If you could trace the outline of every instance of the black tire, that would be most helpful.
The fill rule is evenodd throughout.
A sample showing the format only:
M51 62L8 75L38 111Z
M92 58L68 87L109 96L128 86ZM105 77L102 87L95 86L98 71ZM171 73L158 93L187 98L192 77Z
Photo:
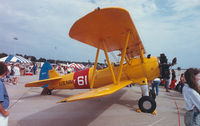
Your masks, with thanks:
M154 111L156 108L156 104L155 99L151 98L153 97L148 96L144 96L140 98L138 104L139 107L141 111L146 113L150 113L154 112Z
M155 92L153 92L150 88L149 95L149 96L153 98L154 99L156 99L156 95Z

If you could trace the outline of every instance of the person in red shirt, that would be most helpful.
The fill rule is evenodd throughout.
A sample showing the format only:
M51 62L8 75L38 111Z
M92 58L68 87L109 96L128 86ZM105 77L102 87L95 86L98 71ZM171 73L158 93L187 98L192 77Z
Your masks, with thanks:
M176 85L175 84L177 80L176 79L176 74L174 69L171 70L172 74L172 77L170 87L173 91L175 87Z

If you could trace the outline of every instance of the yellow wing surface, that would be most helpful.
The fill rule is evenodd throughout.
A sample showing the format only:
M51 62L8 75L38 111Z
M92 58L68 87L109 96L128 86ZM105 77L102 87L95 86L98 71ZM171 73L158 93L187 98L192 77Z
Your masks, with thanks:
M69 34L70 37L84 43L97 48L103 49L102 41L103 43L104 41L108 52L113 51L119 50L121 51L123 49L128 32L129 30L131 33L129 40L129 43L127 49L127 55L132 57L134 56L138 56L139 54L139 50L138 46L140 45L144 53L145 53L144 47L132 20L127 10L126 10L122 8L105 8L101 9L97 9L81 18L75 22L73 26L71 28Z
M37 81L31 82L26 84L25 87L41 87L47 84L47 83L50 84L55 82L63 78L61 77L56 77L48 79Z
M126 86L131 83L133 82L131 81L123 81L118 84L114 84L106 85L106 86L95 89L90 90L90 91L75 95L64 99L56 103L67 102L79 100L94 98L103 96L111 94Z

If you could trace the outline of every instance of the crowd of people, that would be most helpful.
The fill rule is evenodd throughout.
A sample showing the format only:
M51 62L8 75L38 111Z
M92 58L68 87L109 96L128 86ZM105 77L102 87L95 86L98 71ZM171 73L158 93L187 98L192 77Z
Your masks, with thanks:
M171 92L168 90L176 90L182 92L186 103L185 107L187 111L184 118L184 123L185 121L186 126L200 126L200 87L199 83L200 77L200 69L191 68L186 70L186 72L182 73L180 77L180 79L176 85L177 79L175 71L176 70L171 69L171 77L170 76L170 75L162 79L157 78L152 81L152 89L154 93L158 96L159 94L159 85L164 85L166 89L166 92ZM22 75L26 75L24 74L32 72L31 73L35 74L38 72L38 68L37 64L18 64L20 63L11 64L7 63L7 64L0 62L0 124L3 126L7 126L9 113L7 109L9 105L9 101L8 92L7 94L6 88L3 81L7 81L14 84L17 84L19 76ZM69 72L64 67L57 65L52 67L58 71L60 71L61 74L65 74L65 71ZM169 83L169 79L171 78L171 81L170 86Z
M30 63L32 64L26 63L5 63L8 69L8 74L4 77L4 81L5 81L12 84L16 85L18 82L20 76L31 75L35 75L39 73L40 69L42 64L32 63L34 64ZM56 64L52 64L53 68L61 75L63 75L77 71L84 69L82 68L77 68L69 67L65 65ZM85 69L91 67L91 66L88 65L83 68Z
M166 90L166 92L170 92L170 90L175 90L180 92L181 94L182 92L182 88L184 87L184 83L186 82L185 80L184 73L181 73L181 75L178 81L177 80L176 73L174 69L172 69L171 72L171 76L170 78L170 74L164 78L160 79L161 78L155 78L152 82L152 89L154 93L158 96L159 88L159 86L164 86ZM171 77L171 81L170 83L170 79ZM155 90L156 87L156 92Z
M19 76L30 75L36 74L38 67L37 69L37 64L33 64L17 63L6 63L7 69L8 67L8 72L4 80L15 85L18 83L19 77Z
M171 72L171 76L170 78L170 74L164 78L160 79L161 78L155 78L152 82L152 90L158 97L159 90L159 86L164 86L166 90L166 92L170 92L170 90L174 90L178 91L182 93L182 89L184 85L185 81L184 74L182 73L180 77L180 79L176 85L177 79L176 74L174 69L172 69ZM170 79L171 77L171 81L170 83ZM156 91L155 89L156 87Z
M170 92L169 89L174 90L180 91L183 94L185 102L186 102L185 107L185 108L187 111L185 115L184 116L184 122L186 126L200 126L200 82L199 84L200 76L200 70L195 68L189 68L191 69L187 69L184 73L181 74L178 84L175 83L177 82L175 70L172 69L171 72L171 82L169 86L169 82L170 76L168 76L165 78L161 80L158 78L154 79L152 82L152 90L158 97L159 89L159 84L164 85L166 89L166 92ZM155 93L155 89L156 87L156 91Z

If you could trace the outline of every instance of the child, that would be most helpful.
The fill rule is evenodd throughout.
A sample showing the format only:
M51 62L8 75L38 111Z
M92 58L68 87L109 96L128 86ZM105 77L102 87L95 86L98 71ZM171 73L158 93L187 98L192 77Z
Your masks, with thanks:
M3 78L7 75L8 71L7 67L4 63L0 62L0 126L8 126L8 119L9 113L6 109L8 108L9 104L9 98L7 92L7 91L3 82Z

